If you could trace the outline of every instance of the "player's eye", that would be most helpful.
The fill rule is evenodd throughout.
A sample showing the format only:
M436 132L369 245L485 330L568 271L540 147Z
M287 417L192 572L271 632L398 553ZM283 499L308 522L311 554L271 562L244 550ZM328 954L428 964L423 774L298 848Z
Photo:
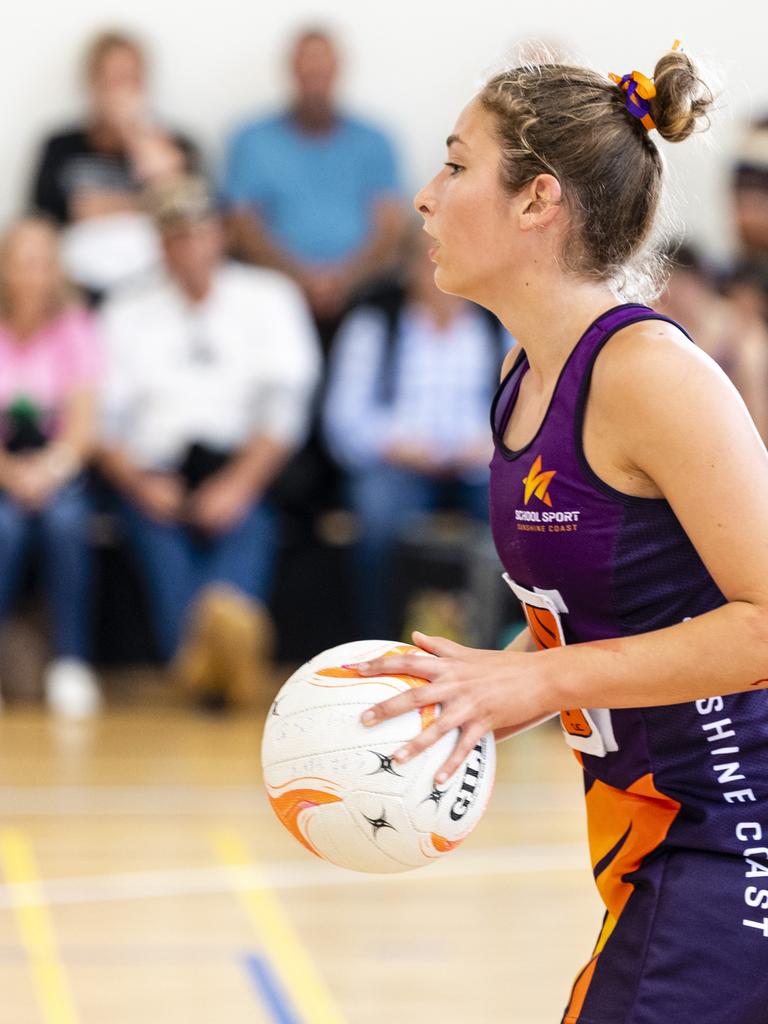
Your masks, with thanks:
M445 162L444 166L445 166L451 169L451 176L455 176L458 172L464 169L462 166L455 163L449 162Z

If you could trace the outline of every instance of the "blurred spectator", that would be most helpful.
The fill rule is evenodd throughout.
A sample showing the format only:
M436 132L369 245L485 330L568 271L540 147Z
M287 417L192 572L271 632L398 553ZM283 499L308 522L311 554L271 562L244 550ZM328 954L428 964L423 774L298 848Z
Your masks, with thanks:
M746 133L738 152L733 175L733 197L736 227L743 260L768 266L768 120L762 120L751 126Z
M123 520L148 584L150 603L161 647L187 689L204 698L248 700L261 678L271 628L265 607L277 541L275 521L264 494L286 458L302 437L319 361L316 340L303 298L292 282L276 272L223 262L223 227L201 180L189 179L154 197L155 220L161 232L167 272L163 278L112 297L102 310L109 369L100 465L119 493Z
M95 407L94 392L100 373L100 349L90 315L78 306L61 273L56 229L44 219L28 218L15 224L2 240L0 263L0 617L7 617L30 547L40 548L42 574L50 611L53 657L45 676L46 697L53 710L64 715L86 716L96 711L101 700L95 677L87 663L91 600L91 559L88 538L89 509L81 470L92 446Z
M324 346L328 347L336 325L355 289L392 263L404 222L396 158L391 142L380 130L337 109L334 93L339 67L339 55L333 38L321 29L305 29L294 42L290 62L294 92L287 110L245 125L236 134L229 149L224 186L236 248L250 261L279 269L291 275L303 288L318 323Z
M732 180L732 196L734 216L739 251L735 267L725 282L725 290L729 297L752 318L756 313L768 326L768 119L763 119L748 127L737 153Z
M721 285L723 292L743 313L748 320L758 319L768 327L768 262L762 265L744 260L738 263L726 276Z
M42 147L33 187L32 202L35 208L52 216L64 227L62 255L68 275L96 297L115 285L161 262L160 246L153 225L141 207L144 188L166 181L196 166L197 159L190 141L163 128L152 115L147 94L147 60L140 43L129 35L111 31L99 35L90 45L84 62L89 105L85 123L51 136Z
M460 508L475 519L487 518L487 474L492 447L488 422L489 410L503 356L511 339L492 315L460 298L440 292L433 281L434 268L428 257L429 239L419 231L408 256L405 285L358 307L343 322L333 357L324 414L328 443L333 454L348 472L350 504L359 519L359 591L366 635L387 637L392 627L390 619L390 563L398 538L407 522L440 506L451 489Z
M681 323L691 335L698 346L715 360L728 375L740 392L763 439L768 438L768 334L755 306L751 307L744 297L739 301L720 295L696 251L690 245L681 245L674 251L672 269L665 291L654 306Z

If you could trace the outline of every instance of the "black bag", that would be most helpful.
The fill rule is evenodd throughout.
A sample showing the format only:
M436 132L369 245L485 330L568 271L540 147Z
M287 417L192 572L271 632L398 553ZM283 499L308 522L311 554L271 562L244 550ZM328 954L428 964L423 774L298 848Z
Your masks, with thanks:
M5 412L4 417L6 426L4 447L8 452L17 453L41 449L50 442L44 431L42 425L43 415L41 410L30 400L24 397L18 397Z
M203 443L194 442L188 448L177 469L185 483L188 492L192 492L209 478L217 473L227 465L232 459L232 453L215 449Z

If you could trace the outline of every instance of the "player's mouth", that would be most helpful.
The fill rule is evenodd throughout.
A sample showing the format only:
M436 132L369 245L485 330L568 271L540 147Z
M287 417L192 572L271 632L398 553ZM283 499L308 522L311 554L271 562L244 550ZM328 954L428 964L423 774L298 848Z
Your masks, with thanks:
M432 243L427 251L428 258L433 262L435 262L435 258L440 246L439 241L427 230L425 225L422 229Z

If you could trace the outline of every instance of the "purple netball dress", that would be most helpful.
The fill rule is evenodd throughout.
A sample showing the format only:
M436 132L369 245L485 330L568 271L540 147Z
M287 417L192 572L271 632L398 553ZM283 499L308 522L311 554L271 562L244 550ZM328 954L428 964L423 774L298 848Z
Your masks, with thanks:
M562 733L583 767L591 858L596 883L607 910L593 957L576 980L563 1024L768 1024L768 694L757 691L669 706L632 709L577 708L561 714ZM582 432L593 366L604 345L620 328L646 319L669 320L645 306L625 303L601 315L583 334L563 367L543 423L527 447L513 452L502 442L528 363L523 351L499 388L491 411L495 443L490 486L491 522L498 554L539 648L633 635L667 627L726 603L666 500L632 497L610 487L593 472L583 453Z

